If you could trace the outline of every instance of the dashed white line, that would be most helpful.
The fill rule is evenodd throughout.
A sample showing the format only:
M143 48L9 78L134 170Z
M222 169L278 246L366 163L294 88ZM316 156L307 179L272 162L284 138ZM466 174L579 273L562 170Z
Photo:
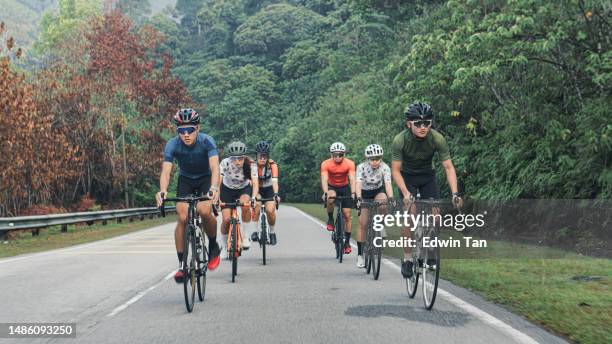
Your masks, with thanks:
M117 307L111 312L106 316L108 317L112 317L129 307L132 304L136 302L148 293L156 288L160 285L167 280L168 280L173 276L174 272L170 272L166 277L154 285L150 287L145 290L138 293L133 297L129 300L123 304Z
M538 342L526 334L514 328L486 312L464 301L452 294L438 287L438 294L457 307L472 315L483 322L496 328L506 333L519 343L526 344L538 344ZM300 209L294 208L300 213L324 229L325 227L322 222L307 214ZM381 260L388 266L398 271L401 270L399 266L388 259ZM350 245L354 246L356 245L352 244Z
M117 250L113 251L112 249L108 251L81 251L61 252L57 254L64 255L103 255L126 254L176 254L176 251L164 251L156 250L158 251L152 250L147 251L145 250L125 250L121 251Z

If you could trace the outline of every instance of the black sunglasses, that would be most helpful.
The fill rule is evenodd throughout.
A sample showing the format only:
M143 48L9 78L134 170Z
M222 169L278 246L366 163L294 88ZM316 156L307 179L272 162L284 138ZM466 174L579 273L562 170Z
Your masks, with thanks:
M193 133L196 129L195 127L185 127L181 128L177 128L177 130L178 134L182 135L189 134L189 135Z
M430 120L420 120L416 121L413 121L413 125L414 125L418 128L424 127L428 127L432 125L432 121Z
M332 156L336 158L343 157L344 157L345 154L343 153L332 153Z

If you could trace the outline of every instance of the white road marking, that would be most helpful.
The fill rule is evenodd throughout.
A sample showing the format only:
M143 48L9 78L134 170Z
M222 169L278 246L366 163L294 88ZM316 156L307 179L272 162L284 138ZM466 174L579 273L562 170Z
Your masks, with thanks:
M526 344L538 344L538 342L531 337L507 324L486 312L464 301L452 294L438 287L438 294L457 307L472 315L483 322L496 328L506 333L519 343ZM317 219L297 208L294 208L300 213L322 228L326 227L321 221ZM388 259L384 258L382 261L388 266L398 271L402 271L399 266ZM356 245L350 244L354 247Z
M132 304L136 302L148 293L156 288L164 282L168 280L173 277L174 273L175 272L170 272L166 277L154 285L150 287L145 290L138 293L133 297L129 300L123 304L117 307L111 312L106 317L110 317L114 316L127 308Z
M148 249L157 248L174 248L174 242L169 242L169 243L162 245L158 244L146 245L105 245L100 248L109 249L120 248L124 249L141 248L150 248Z
M136 250L132 251L114 251L110 250L108 251L80 251L60 252L57 254L64 255L100 255L111 254L109 255L116 254L176 254L176 251L146 251L142 250L140 251Z
M3 259L0 260L0 264L8 263L25 259L45 256L57 253L61 253L70 251L74 251L82 249L87 248L94 245L99 245L118 240L128 241L125 239L144 235L148 235L153 231L161 229L159 228L169 224L165 224L163 225L159 225L145 230L141 230L111 238L84 244L82 244L64 248L42 252L23 255L18 256L13 258Z

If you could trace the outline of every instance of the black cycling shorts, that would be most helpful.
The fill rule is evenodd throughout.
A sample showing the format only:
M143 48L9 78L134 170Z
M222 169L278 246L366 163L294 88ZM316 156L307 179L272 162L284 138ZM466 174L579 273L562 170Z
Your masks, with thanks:
M272 186L268 186L270 187L264 187L259 189L259 194L261 198L273 198L275 193Z
M361 195L363 200L372 200L380 193L386 194L386 192L384 186L382 186L377 189L371 190L362 190L362 195Z
M250 198L252 194L252 185L247 185L246 187L239 189L233 189L229 188L223 184L222 184L221 188L220 197L221 202L226 203L232 203L240 199L241 196L246 194ZM226 208L225 206L221 208Z
M211 185L211 176L205 176L195 179L190 178L180 175L179 174L177 189L177 197L183 197L191 195L198 196L208 193Z
M401 173L407 188L410 193L416 198L418 192L422 199L440 199L440 191L437 185L435 175L412 175Z
M340 187L333 186L328 184L328 190L332 190L336 192L336 196L349 197L351 196L350 189L349 185L348 184L344 186ZM345 199L341 200L341 206L343 209L348 208L353 208L353 200L351 199Z

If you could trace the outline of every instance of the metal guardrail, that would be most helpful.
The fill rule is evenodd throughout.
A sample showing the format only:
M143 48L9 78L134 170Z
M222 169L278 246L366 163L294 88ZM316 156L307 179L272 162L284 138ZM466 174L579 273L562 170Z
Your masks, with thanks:
M57 225L62 225L62 232L67 231L67 225L78 223L87 223L89 226L97 221L102 221L102 225L106 225L107 221L116 219L119 224L123 218L128 218L132 219L138 216L142 221L147 215L150 219L159 214L159 209L155 207L148 207L144 208L137 208L114 210L57 214L31 216L11 217L0 218L0 237L4 237L10 231L15 230L32 229L32 235L38 235L40 228ZM166 212L172 212L176 211L176 207L165 207Z

